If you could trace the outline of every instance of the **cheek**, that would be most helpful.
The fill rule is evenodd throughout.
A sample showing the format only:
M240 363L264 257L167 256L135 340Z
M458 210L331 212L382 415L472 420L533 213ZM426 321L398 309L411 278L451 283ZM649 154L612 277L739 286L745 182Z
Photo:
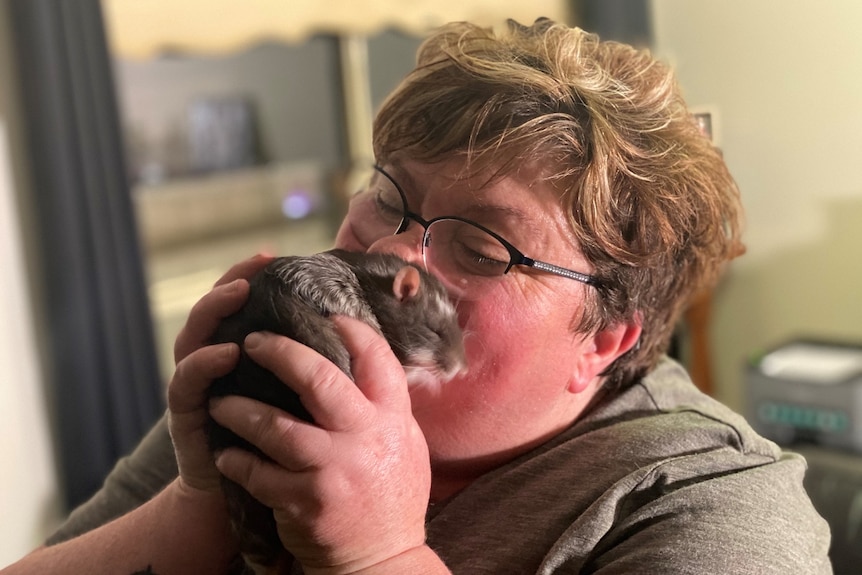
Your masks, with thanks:
M554 319L506 302L511 302L511 297L483 302L474 302L462 314L462 323L465 333L465 344L469 365L493 380L502 376L518 377L535 376L537 365L545 361L550 344L563 337Z
M335 247L339 249L343 249L348 251L361 252L367 251L368 247L361 244L356 237L352 229L349 217L345 217L340 226L335 238Z
M580 303L569 294L558 294L551 290L528 293L509 290L495 297L475 302L464 310L465 342L471 379L480 374L474 381L480 384L480 393L487 398L523 400L525 385L529 386L531 398L539 405L545 400L552 400L565 390L580 361L584 344L572 330L572 307Z
M438 389L439 394L430 393L426 390L411 390L415 415L438 455L455 445L479 445L480 449L505 448L543 434L545 426L563 406L571 370L572 348L565 321L553 320L546 315L537 318L520 307L508 307L498 302L474 302L463 309L468 370L464 377L452 381Z

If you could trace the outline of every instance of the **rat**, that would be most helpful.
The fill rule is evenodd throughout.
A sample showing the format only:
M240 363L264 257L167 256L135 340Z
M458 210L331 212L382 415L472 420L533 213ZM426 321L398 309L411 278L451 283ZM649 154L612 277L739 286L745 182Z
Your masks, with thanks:
M392 254L366 254L335 249L310 256L289 256L276 258L251 279L248 300L239 311L223 320L212 339L212 343L235 342L241 345L245 337L253 331L269 331L289 337L311 347L331 361L352 379L349 354L330 319L331 315L344 315L364 321L384 336L404 368L409 386L434 381L447 381L465 369L466 363L462 334L455 309L444 286L431 274ZM223 477L222 484L228 503L232 525L240 541L240 549L247 562L264 572L287 560L278 535L272 509L261 504L236 483ZM209 390L210 397L238 394L270 404L306 421L314 421L297 394L270 372L256 364L243 351L237 365L231 373L214 381ZM214 451L236 446L264 455L240 437L211 421L208 432L210 448Z

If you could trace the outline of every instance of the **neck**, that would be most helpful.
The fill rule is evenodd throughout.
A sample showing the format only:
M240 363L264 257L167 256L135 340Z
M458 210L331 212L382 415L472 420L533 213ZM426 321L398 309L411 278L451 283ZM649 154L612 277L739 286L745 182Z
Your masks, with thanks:
M470 485L474 481L470 479L441 478L437 475L433 475L432 480L430 499L430 503L433 504L439 503L452 497Z
M508 463L524 453L529 451L559 432L559 429L554 432L509 449L467 459L455 461L435 461L432 456L431 470L432 474L431 495L429 500L433 503L437 503L452 497L470 485L484 475Z

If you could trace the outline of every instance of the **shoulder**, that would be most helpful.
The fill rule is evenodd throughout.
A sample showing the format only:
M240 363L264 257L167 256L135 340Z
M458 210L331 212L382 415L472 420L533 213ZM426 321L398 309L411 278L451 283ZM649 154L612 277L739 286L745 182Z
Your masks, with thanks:
M544 573L594 572L606 566L614 572L697 573L828 573L829 529L813 508L801 484L806 462L799 456L783 453L776 445L758 436L741 416L696 390L681 367L668 360L637 384L604 402L565 432L533 452L480 479L444 507L429 523L429 540L441 547L441 554L455 560L463 547L472 550L463 559L474 565L479 550L492 546L499 550L502 539L510 556L498 550L497 557L543 565Z
M605 528L594 534L596 547L591 553L595 568L611 564L625 572L625 566L634 569L650 564L664 573L712 572L717 573L828 573L829 530L824 520L816 513L804 488L805 460L799 455L783 452L776 444L758 435L742 416L696 389L683 368L671 360L663 360L653 372L582 422L603 440L612 466L630 469L600 496L607 501L589 510ZM572 448L587 436L572 436Z
M663 358L654 370L628 388L611 396L572 428L577 431L579 427L603 431L611 436L622 434L625 442L634 444L635 449L653 451L657 448L668 456L678 453L702 452L725 448L739 453L774 461L783 455L777 445L757 434L742 416L713 398L701 392L692 382L684 368L670 358ZM652 445L660 437L660 446Z
M639 566L651 565L650 572L675 573L740 573L809 574L830 573L828 554L830 539L829 527L815 510L803 486L804 460L796 455L784 454L774 461L730 450L704 454L685 454L662 462L649 470L639 482L613 502L613 515L591 553L591 563L596 568L611 566L622 572L636 571ZM607 508L598 513L610 513Z

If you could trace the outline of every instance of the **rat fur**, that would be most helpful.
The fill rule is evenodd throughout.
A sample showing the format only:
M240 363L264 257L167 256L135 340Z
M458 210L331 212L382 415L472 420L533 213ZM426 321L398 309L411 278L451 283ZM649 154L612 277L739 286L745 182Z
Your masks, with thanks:
M269 331L287 336L313 348L334 363L351 378L350 358L329 317L333 315L345 315L364 321L384 336L404 368L409 384L420 384L428 380L446 381L465 368L463 340L456 313L445 289L435 277L396 256L387 254L367 254L333 250L306 257L293 256L277 258L251 279L248 301L240 311L222 321L212 343L233 342L241 345L245 337L253 331ZM272 510L257 501L238 485L224 478L222 483L228 502L232 524L240 540L240 548L247 562L264 571L271 570L285 559ZM229 374L212 382L210 397L234 394L246 396L277 407L307 421L313 421L297 394L268 371L256 364L243 352L236 368ZM209 433L210 448L215 452L235 445L262 455L258 450L225 428L211 422Z

